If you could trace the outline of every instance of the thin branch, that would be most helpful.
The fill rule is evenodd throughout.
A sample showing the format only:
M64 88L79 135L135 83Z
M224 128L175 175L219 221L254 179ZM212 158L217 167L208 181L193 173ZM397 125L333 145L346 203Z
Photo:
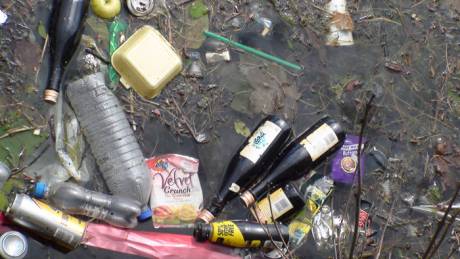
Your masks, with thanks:
M429 258L432 258L441 245L445 238L450 228L455 221L457 217L460 213L460 211L458 211L451 217L450 217L448 225L445 227L440 239L433 249Z
M352 259L354 250L357 242L358 236L359 215L360 211L360 205L362 188L361 183L362 181L361 176L360 163L361 159L362 143L364 131L367 124L367 119L369 111L371 107L372 101L374 100L375 96L373 93L365 107L364 115L359 136L358 148L357 155L358 159L357 163L357 167L358 185L356 199L355 221L354 232L350 251L349 255L349 259Z
M437 237L441 231L442 228L445 224L448 217L449 213L456 198L460 190L460 183L457 183L457 187L455 192L450 202L449 203L448 207L440 223L439 223L434 235L433 236L430 242L428 247L425 252L422 258L423 259L427 259L430 254L436 239L437 239Z

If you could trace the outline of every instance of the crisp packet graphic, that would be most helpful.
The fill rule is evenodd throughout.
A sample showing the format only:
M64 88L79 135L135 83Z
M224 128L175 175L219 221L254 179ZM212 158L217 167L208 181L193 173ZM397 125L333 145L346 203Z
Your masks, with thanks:
M336 182L348 184L352 184L354 178L357 171L358 159L358 154L359 136L347 135L343 145L340 150L338 150L333 160L332 167L331 178ZM363 138L361 148L361 157L360 164L361 176L365 175L364 174L364 160L363 147L367 139Z

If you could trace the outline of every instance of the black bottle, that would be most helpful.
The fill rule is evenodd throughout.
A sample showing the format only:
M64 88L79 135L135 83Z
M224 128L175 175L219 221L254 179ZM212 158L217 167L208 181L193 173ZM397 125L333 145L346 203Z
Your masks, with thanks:
M256 203L255 209L251 209L253 216L259 221L263 223L273 223L272 217L277 221L285 223L290 217L301 210L305 206L305 201L303 197L297 189L294 184L289 183L283 187L277 189L270 193L270 200L268 199L268 195L260 200ZM270 203L272 208L270 209Z
M44 93L43 100L49 103L55 104L58 96L63 75L66 67L77 48L82 34L85 17L89 4L89 0L54 0L54 8L49 36L50 44L51 68L49 81Z
M334 120L328 117L324 117L308 129L293 141L289 145L273 165L269 173L266 177L243 193L240 198L248 208L257 200L261 198L268 190L268 186L277 187L298 179L322 162L330 155L342 146L345 138L345 133L340 124Z
M268 224L263 226L260 224L255 222L237 221L223 221L219 222L215 222L208 224L201 222L196 222L193 235L197 241L202 242L207 240L211 242L233 247L244 248L256 248L264 246L266 242L270 240L270 236L276 241L280 242L284 240L287 244L289 237L288 227L285 225L278 225L279 233L274 224Z
M232 159L227 168L223 179L220 188L208 207L202 210L198 218L206 222L212 221L222 210L226 203L233 199L242 191L249 187L257 178L261 176L283 148L292 135L291 127L283 120L275 116L269 116L262 121L251 135L239 149Z

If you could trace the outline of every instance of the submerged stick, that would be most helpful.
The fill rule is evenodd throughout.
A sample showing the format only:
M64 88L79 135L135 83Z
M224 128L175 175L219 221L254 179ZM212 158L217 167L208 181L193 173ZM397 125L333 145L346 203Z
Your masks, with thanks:
M210 37L228 44L233 46L234 47L238 48L255 55L266 59L287 67L292 68L299 71L302 70L302 67L296 64L287 61L275 56L271 55L267 53L234 41L220 35L214 33L212 32L207 31L203 32L205 36Z
M356 198L355 222L354 231L351 247L349 255L349 259L352 259L358 236L359 215L360 211L361 193L362 192L360 163L361 159L362 143L364 131L366 127L368 114L373 100L374 100L375 96L373 93L366 105L363 119L360 131L359 138L357 156L358 157L357 166L358 186Z
M457 183L457 187L455 192L450 202L449 203L448 207L440 223L439 223L434 235L433 236L430 242L428 247L425 252L422 258L422 259L426 259L429 258L429 255L432 254L431 251L436 240L446 222L447 219L453 204L460 190L460 183Z

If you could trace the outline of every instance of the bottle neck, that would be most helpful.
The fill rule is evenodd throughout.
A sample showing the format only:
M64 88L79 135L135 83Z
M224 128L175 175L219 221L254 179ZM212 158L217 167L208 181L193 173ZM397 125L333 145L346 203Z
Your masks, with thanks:
M46 88L48 90L52 90L56 92L59 92L60 90L60 85L62 77L63 71L63 69L61 65L55 65L55 66L51 72L51 76L50 77L49 82Z

